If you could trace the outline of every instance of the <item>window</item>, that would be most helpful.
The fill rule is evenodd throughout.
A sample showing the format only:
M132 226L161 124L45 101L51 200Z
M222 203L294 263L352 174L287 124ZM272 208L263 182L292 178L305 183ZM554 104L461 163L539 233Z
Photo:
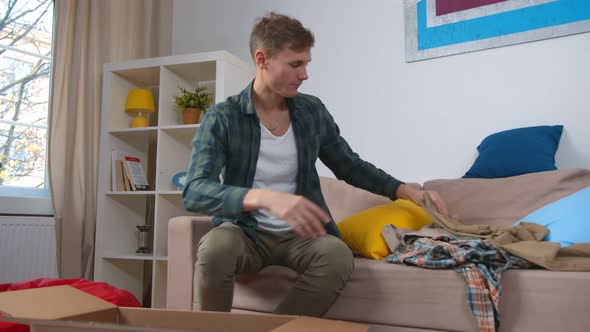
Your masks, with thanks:
M53 0L0 0L0 214L51 214L47 176L47 137L49 112L50 78L53 20Z

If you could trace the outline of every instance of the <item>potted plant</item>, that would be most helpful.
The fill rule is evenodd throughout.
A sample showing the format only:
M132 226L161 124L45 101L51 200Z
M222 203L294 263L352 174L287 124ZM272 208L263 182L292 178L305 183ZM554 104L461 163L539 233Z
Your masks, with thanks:
M178 87L182 94L174 96L175 103L182 111L183 124L195 124L199 123L201 112L205 113L208 108L212 105L213 101L210 95L206 91L206 87L197 87L194 91L190 91L184 88Z

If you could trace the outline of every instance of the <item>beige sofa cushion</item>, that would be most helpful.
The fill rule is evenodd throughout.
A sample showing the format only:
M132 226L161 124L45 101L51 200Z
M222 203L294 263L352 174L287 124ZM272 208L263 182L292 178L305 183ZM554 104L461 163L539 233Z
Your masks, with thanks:
M391 202L389 198L377 195L361 189L349 185L343 181L334 178L320 177L320 183L323 196L335 222L337 223L349 216L375 206Z
M484 224L509 226L518 221L530 213L548 204L590 185L590 169L565 169L561 170L535 173L505 178L489 179L443 179L427 181L424 185L424 189L438 191L448 206L450 216L466 224Z
M474 331L477 326L469 311L466 300L465 282L452 270L428 270L407 266L387 263L383 260L374 260L362 258L355 258L355 269L349 281L337 300L324 317L329 318L387 325L408 326L424 328L435 328L447 331ZM236 284L233 307L245 310L271 312L285 296L297 278L297 274L288 268L277 266L269 266L256 275L238 275ZM446 319L453 316L452 320Z

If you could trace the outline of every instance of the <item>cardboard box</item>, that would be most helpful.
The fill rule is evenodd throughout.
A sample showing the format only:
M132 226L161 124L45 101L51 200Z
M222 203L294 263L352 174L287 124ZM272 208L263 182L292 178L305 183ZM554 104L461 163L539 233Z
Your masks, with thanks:
M120 307L69 286L51 287L0 293L0 312L8 316L0 319L31 325L31 332L78 331L168 331L172 332L185 331L220 332L293 332L297 331L314 332L361 332L368 331L368 325L347 322L307 317L264 314L252 314L165 310Z

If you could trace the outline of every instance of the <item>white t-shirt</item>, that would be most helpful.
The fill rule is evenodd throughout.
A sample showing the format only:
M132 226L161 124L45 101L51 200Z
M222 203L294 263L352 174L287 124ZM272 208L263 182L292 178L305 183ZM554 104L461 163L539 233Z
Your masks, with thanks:
M267 128L260 124L261 128L261 138L259 155L256 167L253 188L266 189L294 194L296 190L297 162L297 153L295 139L291 124L284 135L280 136L273 135ZM265 209L260 209L251 213L257 219L259 227L270 231L285 231L291 228L284 220L278 218Z

